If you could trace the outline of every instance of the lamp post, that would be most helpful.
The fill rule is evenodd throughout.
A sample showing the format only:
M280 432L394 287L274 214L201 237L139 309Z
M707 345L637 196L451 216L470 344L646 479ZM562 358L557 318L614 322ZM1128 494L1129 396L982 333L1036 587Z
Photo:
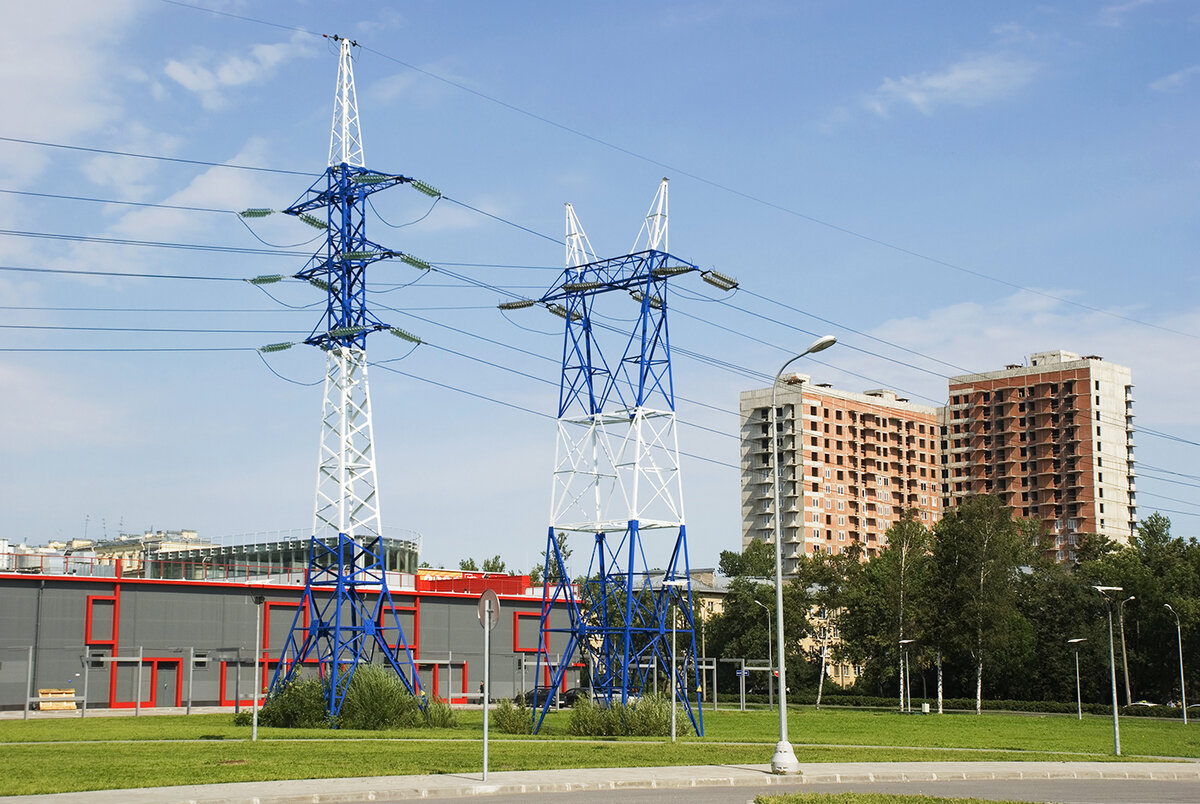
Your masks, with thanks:
M760 601L754 599L754 603L765 610L768 629L768 660L769 668L768 681L769 709L773 708L774 704L773 697L773 681L774 675L772 671L774 668L774 664L772 648L772 631L770 609Z
M911 712L911 691L908 687L908 646L915 640L911 639L900 639L899 644L901 652L900 693L900 710L903 714L906 711ZM906 709L906 695L907 693L908 704Z
M1068 645L1074 645L1075 657L1075 669L1077 693L1077 703L1078 719L1082 721L1081 695L1079 667L1079 654L1080 644L1086 641L1086 638L1073 638L1066 641Z
M1112 706L1114 737L1114 747L1115 755L1120 756L1119 718L1118 714L1117 691L1115 668L1115 655L1112 616L1112 600L1108 597L1107 592L1122 592L1123 588L1096 585L1092 587L1101 594L1104 599L1107 612L1110 641L1110 668L1112 695Z
M780 378L789 365L801 358L828 348L836 343L836 337L827 334L813 342L804 352L794 356L784 363L773 379L771 401L771 436L773 464L775 560L776 625L779 689L779 737L771 764L772 774L799 774L800 768L787 736L786 687L786 668L784 644L782 565L781 478L778 449L777 392ZM803 437L802 389L799 394L801 444L797 451L802 532L804 508Z
M266 600L265 596L257 595L252 598L256 608L256 633L254 667L253 697L252 732L252 741L256 741L258 729L259 695L262 685L259 670L259 664L261 653L262 606Z
M1187 723L1187 711L1186 694L1184 684L1184 674L1181 629L1179 616L1170 604L1164 604L1165 608L1172 613L1176 621L1179 656L1180 679L1181 689L1181 702L1183 714L1183 722L1186 727Z
M1136 599L1136 596L1132 595L1122 600L1118 608L1119 618L1119 624L1122 647L1123 674L1126 696L1126 706L1131 705L1131 688L1128 670L1124 624L1123 609L1125 604Z
M662 586L673 590L669 593L672 631L671 637L671 683L670 687L671 701L670 715L671 719L671 743L676 742L676 706L677 700L676 663L676 624L677 610L676 595L679 588L688 585L685 579L675 579L662 581Z

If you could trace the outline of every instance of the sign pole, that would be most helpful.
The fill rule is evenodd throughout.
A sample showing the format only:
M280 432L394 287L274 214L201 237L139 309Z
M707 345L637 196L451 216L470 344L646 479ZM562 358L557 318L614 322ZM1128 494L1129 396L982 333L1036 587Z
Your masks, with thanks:
M483 658L482 706L483 710L483 757L482 780L486 783L488 774L489 707L490 695L490 632L499 619L499 598L494 590L488 589L481 595L478 606L478 614L481 625L484 629Z
M488 766L489 709L488 704L490 694L489 674L490 666L490 623L492 611L490 600L484 599L486 623L484 628L483 695L483 781L487 782Z

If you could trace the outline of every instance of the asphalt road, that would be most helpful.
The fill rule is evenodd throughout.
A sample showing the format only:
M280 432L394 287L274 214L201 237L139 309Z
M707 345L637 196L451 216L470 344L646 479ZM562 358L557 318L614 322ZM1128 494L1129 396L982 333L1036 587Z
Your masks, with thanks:
M592 791L576 793L549 793L487 796L484 800L490 804L547 804L552 801L573 804L660 804L672 802L691 804L722 804L752 802L757 795L779 795L790 792L831 793L846 792L873 792L1036 802L1054 802L1060 804L1197 804L1200 800L1200 785L1196 781L1031 779L1027 780L900 782L777 785L758 787L718 787L651 790Z

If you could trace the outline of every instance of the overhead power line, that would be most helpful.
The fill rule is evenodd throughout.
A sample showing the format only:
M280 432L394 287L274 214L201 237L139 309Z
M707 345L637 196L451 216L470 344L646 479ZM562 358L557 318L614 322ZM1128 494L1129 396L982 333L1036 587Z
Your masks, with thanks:
M320 174L310 172L229 163L155 155L133 152L48 142L21 138L0 136L0 141L66 150L176 163L200 166L301 176L312 178Z

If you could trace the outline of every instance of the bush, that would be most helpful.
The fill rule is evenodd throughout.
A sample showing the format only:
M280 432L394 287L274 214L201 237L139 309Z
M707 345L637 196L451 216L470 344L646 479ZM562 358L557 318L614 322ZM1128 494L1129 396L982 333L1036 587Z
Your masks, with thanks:
M525 705L523 699L515 703L504 698L497 705L494 711L490 713L490 720L500 732L511 734L531 734L533 722L531 709Z
M331 726L328 715L324 682L319 679L296 679L270 694L259 710L259 722L261 726L284 728L322 728ZM240 713L245 722L241 724L235 716L235 723L239 725L250 725L249 712L244 711Z
M401 680L390 667L368 664L360 664L353 673L343 701L337 724L339 728L370 730L381 730L423 726L425 719L418 699L409 693Z
M439 701L429 701L424 709L389 666L363 663L357 667L350 681L336 723L331 723L327 709L328 684L322 679L293 680L279 690L271 693L259 711L259 725L281 728L325 728L334 727L367 730L382 730L415 727L445 728L455 725L455 715L449 705ZM235 715L234 724L241 726L251 725L252 712L244 711Z
M572 708L568 724L569 733L576 736L669 736L671 729L671 702L669 697L664 695L651 695L626 705L614 702L610 707L581 697ZM690 723L683 707L676 707L676 733L682 735L690 733Z

